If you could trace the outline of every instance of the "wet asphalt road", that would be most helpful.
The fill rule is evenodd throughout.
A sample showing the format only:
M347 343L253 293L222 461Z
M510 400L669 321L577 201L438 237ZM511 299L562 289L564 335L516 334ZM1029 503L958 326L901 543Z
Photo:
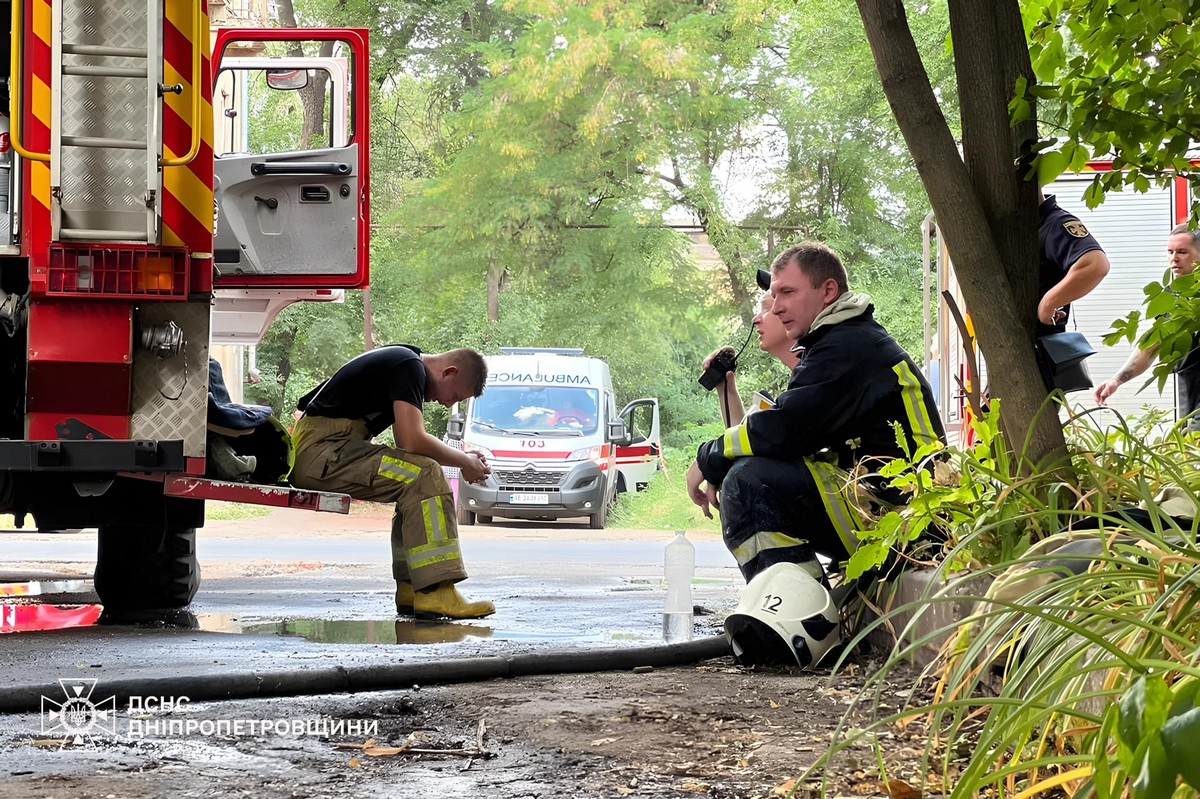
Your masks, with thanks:
M492 662L566 649L600 654L661 643L662 558L669 531L592 531L579 524L479 526L462 530L463 550L471 578L462 585L465 594L496 601L496 615L473 623L421 623L394 616L386 511L342 517L278 510L266 518L208 523L197 540L203 580L194 604L170 626L154 622L0 634L0 710L0 797L199 797L224 796L344 798L462 795L509 797L593 796L579 786L591 769L611 770L597 759L532 748L513 738L489 739L495 760L386 758L359 766L335 744L373 737L396 746L415 728L426 728L436 748L472 745L478 710L456 706L454 690L393 678L394 670L412 665L438 670L472 657ZM95 532L72 534L0 533L0 572L49 571L87 577L94 563ZM698 551L693 601L714 614L696 616L696 636L719 632L718 619L734 607L742 580L717 535L692 535ZM347 674L374 675L371 690L354 694L335 687L295 697L284 690L257 690L286 680L343 679ZM257 720L279 723L378 723L377 733L361 729L292 730L213 727ZM174 698L198 694L183 710L131 712L127 695ZM66 745L72 691L93 704L76 728L87 732ZM145 728L142 737L132 734L138 723L193 724L195 729ZM87 581L78 581L65 601L89 602ZM210 701L234 683L246 698Z
M103 682L307 669L357 668L428 659L501 656L566 647L599 648L654 645L661 642L663 548L672 535L666 531L592 531L579 524L516 523L465 528L462 535L464 557L472 577L460 586L468 596L495 600L497 614L475 622L436 624L394 616L385 511L344 517L277 510L268 518L208 523L197 544L204 579L190 610L164 624L153 620L135 625L93 625L74 629L0 634L1 688L44 686L83 674ZM94 564L95 532L72 534L0 534L0 569L21 571L33 568L86 575ZM721 616L733 608L742 581L729 554L715 534L692 535L698 553L694 603ZM697 635L718 631L715 616L698 615ZM66 598L71 602L95 601L84 594Z

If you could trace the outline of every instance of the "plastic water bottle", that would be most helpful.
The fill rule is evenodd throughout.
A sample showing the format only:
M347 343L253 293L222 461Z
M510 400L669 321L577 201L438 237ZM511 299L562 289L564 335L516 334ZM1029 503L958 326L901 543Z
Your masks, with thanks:
M691 591L691 585L695 570L695 547L686 537L684 531L677 531L674 538L665 547L665 576L667 585L666 600L663 618L663 639L668 643L672 643L691 640L693 628L693 607Z

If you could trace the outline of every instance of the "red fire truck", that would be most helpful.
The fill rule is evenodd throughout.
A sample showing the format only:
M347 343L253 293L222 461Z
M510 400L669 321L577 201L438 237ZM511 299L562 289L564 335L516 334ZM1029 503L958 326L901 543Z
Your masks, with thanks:
M18 0L0 5L11 33L7 150L0 167L0 509L41 528L98 527L96 588L106 608L134 610L185 606L200 584L194 542L208 498L347 513L347 496L205 479L209 359L212 343L257 340L278 310L300 299L332 299L368 284L368 38L365 30L220 30L211 51L206 0ZM297 137L279 131L278 93L315 90L318 123ZM261 142L246 142L248 129L271 129Z

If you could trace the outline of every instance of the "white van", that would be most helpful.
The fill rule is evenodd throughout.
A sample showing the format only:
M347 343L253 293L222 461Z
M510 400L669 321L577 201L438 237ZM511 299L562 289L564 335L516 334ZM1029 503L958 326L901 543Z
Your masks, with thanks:
M544 349L502 348L501 355L487 357L489 373L485 394L468 402L464 413L452 415L449 436L461 439L463 449L482 453L493 471L484 484L459 484L459 524L488 523L494 517L540 519L587 516L593 529L602 529L619 492L644 488L661 466L659 406L656 399L638 399L617 413L609 366L600 359L584 356L579 349Z

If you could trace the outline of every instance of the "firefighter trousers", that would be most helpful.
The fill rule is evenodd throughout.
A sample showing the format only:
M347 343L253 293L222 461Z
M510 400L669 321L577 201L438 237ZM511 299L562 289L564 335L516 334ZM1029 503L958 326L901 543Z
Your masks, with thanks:
M415 591L446 581L457 582L467 578L459 546L456 515L450 487L440 464L430 458L372 442L365 421L304 416L297 423L293 434L295 462L290 481L295 487L345 493L359 500L395 503L391 534L393 576L399 582L411 582Z
M846 472L826 463L807 459L795 463L754 456L736 460L720 486L720 513L724 542L734 556L747 582L765 568L780 562L811 563L819 553L837 563L846 560L857 545L853 532L860 523L861 516L849 499L853 488Z

